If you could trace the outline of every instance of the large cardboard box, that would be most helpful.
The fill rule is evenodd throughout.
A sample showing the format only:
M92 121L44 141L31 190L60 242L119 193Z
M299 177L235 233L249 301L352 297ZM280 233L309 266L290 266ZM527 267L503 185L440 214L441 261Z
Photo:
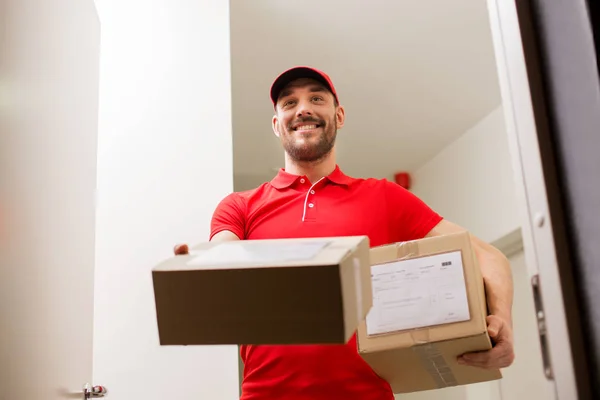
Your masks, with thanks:
M369 240L367 236L347 237L266 240L205 243L192 248L189 255L173 257L159 264L152 272L160 345L276 344L345 344L355 332L359 323L363 321L372 303L370 275Z
M464 353L491 349L492 344L487 332L487 306L482 275L472 247L469 232L454 234L378 247L371 249L373 305L365 320L359 325L357 337L359 353L377 374L389 382L395 394L415 392L500 379L502 375L499 370L486 370L458 364L457 358Z

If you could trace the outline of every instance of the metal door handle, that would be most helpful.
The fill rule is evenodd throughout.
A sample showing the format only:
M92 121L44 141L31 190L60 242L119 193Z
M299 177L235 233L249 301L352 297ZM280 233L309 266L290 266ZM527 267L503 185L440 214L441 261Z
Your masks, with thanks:
M548 335L543 304L541 296L539 274L535 274L531 279L531 282L533 291L535 308L538 326L538 330L544 369L544 373L547 379L552 380L554 379L554 375L552 365L550 358L548 341L547 336Z
M97 398L101 398L107 396L108 392L105 386L92 386L89 384L85 384L83 390L84 395L84 399Z

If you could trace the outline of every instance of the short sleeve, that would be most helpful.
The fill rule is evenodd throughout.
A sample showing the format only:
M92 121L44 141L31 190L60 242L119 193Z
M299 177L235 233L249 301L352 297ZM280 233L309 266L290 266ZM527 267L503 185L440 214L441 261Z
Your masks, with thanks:
M444 218L431 208L423 201L414 194L394 182L386 181L386 201L390 218L392 236L396 238L400 241L404 241L420 239L426 236L440 221Z
M241 239L245 239L246 211L246 203L243 197L236 193L232 193L225 197L217 206L213 214L211 221L211 226L210 239L219 232L227 230L230 231L236 235Z

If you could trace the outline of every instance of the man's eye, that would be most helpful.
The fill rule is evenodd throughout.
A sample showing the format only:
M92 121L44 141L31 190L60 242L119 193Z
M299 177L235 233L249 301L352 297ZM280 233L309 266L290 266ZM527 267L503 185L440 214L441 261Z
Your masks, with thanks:
M322 97L318 96L314 96L313 99L313 101L322 101L323 99Z
M288 100L284 102L284 107L290 106L294 104L294 100Z

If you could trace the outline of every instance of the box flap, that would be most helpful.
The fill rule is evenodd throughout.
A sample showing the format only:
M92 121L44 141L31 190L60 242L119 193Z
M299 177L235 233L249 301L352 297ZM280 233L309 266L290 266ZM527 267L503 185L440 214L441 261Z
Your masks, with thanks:
M301 267L325 265L335 265L341 262L347 254L357 247L366 238L363 236L344 237L309 238L299 239L278 239L243 241L215 242L202 243L191 248L189 254L167 259L152 269L158 271L164 270L227 269L281 267Z

